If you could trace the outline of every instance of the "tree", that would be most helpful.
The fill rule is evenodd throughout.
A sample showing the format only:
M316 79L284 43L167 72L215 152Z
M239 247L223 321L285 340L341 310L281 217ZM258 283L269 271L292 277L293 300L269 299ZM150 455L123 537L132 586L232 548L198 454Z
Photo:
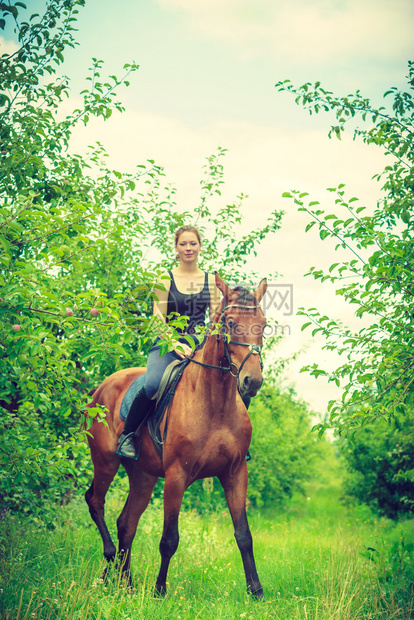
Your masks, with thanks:
M77 9L85 4L83 0L50 1L43 16L33 15L24 22L25 6L22 2L1 3L4 18L0 24L4 28L7 20L13 21L19 47L15 53L2 55L0 67L3 89L0 99L1 164L0 195L1 326L0 331L1 355L0 403L2 414L1 441L2 480L0 489L2 506L30 512L41 507L45 510L44 496L59 496L73 483L66 480L77 471L79 448L69 439L80 423L79 413L87 400L81 389L86 370L77 354L77 344L81 338L86 349L93 347L97 333L102 334L103 348L113 354L118 345L113 339L118 320L116 303L106 303L106 296L84 279L82 288L71 287L71 275L80 270L80 259L120 232L113 224L108 225L110 194L115 199L131 181L124 177L119 181L120 191L110 179L95 179L83 173L89 166L78 156L70 156L67 151L71 129L77 122L87 122L90 115L109 117L113 107L122 110L121 104L114 99L114 90L137 66L126 66L125 78L104 84L99 81L99 61L94 62L90 87L83 92L83 107L60 121L56 114L64 96L68 94L68 78L55 76L63 60L64 49L75 46L73 35ZM98 162L98 149L91 158Z
M62 100L70 96L69 79L59 75L66 49L77 44L74 38L76 15L86 0L49 0L43 16L28 14L23 2L0 3L3 13L0 29L12 22L19 48L13 54L2 54L0 68L3 90L0 99L1 164L0 195L0 402L2 421L0 432L0 508L41 515L47 523L47 511L77 484L85 485L89 461L80 432L89 390L101 382L105 376L122 367L145 363L145 354L157 328L157 321L150 316L158 277L163 268L170 268L173 231L195 215L179 211L174 201L174 188L163 186L164 171L152 161L138 166L135 175L107 169L104 147L96 145L86 157L69 153L71 130L78 123L86 124L93 115L109 119L113 110L124 111L114 92L139 68L135 63L124 65L124 77L101 79L102 61L95 58L82 95L83 105L68 115L62 114ZM261 239L279 228L281 213L274 211L266 226L245 236L238 233L242 196L233 203L213 209L208 205L212 196L219 197L223 171L224 149L208 158L199 209L195 210L200 230L209 229L207 268L225 265L221 272L226 277L246 279L245 263ZM89 410L88 416L100 415L100 410ZM172 328L166 341L171 342L175 334Z
M397 427L405 424L412 415L414 400L414 322L414 291L413 282L414 260L413 242L414 228L413 206L414 168L413 128L414 114L414 63L409 61L406 92L391 87L384 95L386 105L377 107L357 91L355 95L339 97L323 88L319 82L296 87L288 80L276 84L278 89L294 94L296 103L313 113L333 111L337 120L328 134L340 138L349 123L356 125L353 137L383 150L388 158L387 166L375 177L382 185L377 205L372 209L358 205L358 198L347 195L345 185L328 189L334 196L335 212L326 212L317 201L309 201L307 193L295 190L284 194L311 217L306 230L317 226L321 240L333 239L337 246L349 250L349 260L335 262L326 270L313 266L308 273L317 280L334 282L338 294L355 307L355 316L368 318L368 324L355 332L315 308L301 309L299 313L308 317L302 328L312 327L312 334L321 333L326 339L325 350L339 350L347 361L332 371L321 368L316 363L304 369L316 377L323 375L343 388L342 400L329 402L329 420L317 427L322 432L331 425L341 432L383 417L391 419ZM363 120L362 128L356 123Z

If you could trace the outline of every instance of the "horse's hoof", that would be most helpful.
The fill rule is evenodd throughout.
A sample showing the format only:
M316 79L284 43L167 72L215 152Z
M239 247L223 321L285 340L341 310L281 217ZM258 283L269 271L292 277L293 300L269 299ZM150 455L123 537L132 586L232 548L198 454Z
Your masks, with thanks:
M104 548L104 552L103 554L105 559L109 564L113 562L115 560L116 554L116 548L112 542L110 543L105 545Z
M166 594L167 588L166 590L166 585L159 585L157 583L154 589L154 597L157 598L163 598Z
M255 590L251 590L249 587L249 592L255 600L263 600L264 596L262 587L259 588Z

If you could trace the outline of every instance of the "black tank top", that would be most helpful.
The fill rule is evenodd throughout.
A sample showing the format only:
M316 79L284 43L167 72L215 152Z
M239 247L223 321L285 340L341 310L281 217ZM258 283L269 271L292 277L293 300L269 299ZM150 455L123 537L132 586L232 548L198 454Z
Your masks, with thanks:
M196 326L205 326L206 311L210 306L210 292L208 284L208 273L205 272L204 288L199 292L192 295L190 290L188 293L182 293L177 289L173 275L171 271L168 272L171 279L171 284L168 297L167 314L168 316L171 312L175 312L182 316L190 317L185 332L186 334L194 334ZM179 332L184 330L177 329Z

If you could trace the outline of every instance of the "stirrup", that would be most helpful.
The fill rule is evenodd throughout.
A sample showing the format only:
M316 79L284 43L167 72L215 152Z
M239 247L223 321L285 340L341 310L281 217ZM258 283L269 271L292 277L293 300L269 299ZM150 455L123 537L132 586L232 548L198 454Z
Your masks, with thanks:
M116 454L122 458L124 458L137 461L139 457L140 449L136 455L134 442L136 433L132 432L126 435L121 434L118 443L116 450Z

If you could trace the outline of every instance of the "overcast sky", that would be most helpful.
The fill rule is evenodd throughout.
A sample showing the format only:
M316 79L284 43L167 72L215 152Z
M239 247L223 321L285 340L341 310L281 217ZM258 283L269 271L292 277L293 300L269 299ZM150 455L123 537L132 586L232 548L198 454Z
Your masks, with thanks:
M383 155L373 147L367 147L346 135L342 141L328 139L329 115L310 116L294 104L293 97L276 91L275 82L289 78L296 84L320 80L325 87L341 96L358 90L381 105L382 95L390 86L404 86L408 60L414 57L414 4L413 0L174 0L88 0L78 19L78 49L66 53L65 71L72 79L73 94L81 90L92 56L105 61L105 73L120 75L122 65L133 60L140 65L130 87L119 92L127 112L113 115L109 122L92 121L86 129L80 127L73 136L73 150L80 152L97 139L107 147L112 167L128 171L151 158L166 169L167 180L177 186L177 202L189 212L198 204L201 172L205 159L219 147L227 148L223 201L229 201L242 192L248 194L244 231L265 222L272 209L286 209L282 229L264 245L252 267L264 274L277 271L280 275L277 284L293 284L293 307L316 306L325 313L357 326L352 310L336 297L332 288L303 277L311 265L322 267L338 261L333 244L320 242L316 231L305 234L306 219L281 194L292 189L307 191L328 210L332 199L326 188L345 182L350 195L359 197L362 204L372 208L379 196L378 184L370 178L383 167ZM290 368L288 379L296 384L297 392L317 410L323 412L329 399L338 393L332 387L298 372L302 364L318 361L338 362L321 351L322 341L312 342L308 333L299 331L302 320L278 313L279 320L291 329L279 351L284 356L307 347L307 351ZM40 0L25 0L30 10L42 9Z

